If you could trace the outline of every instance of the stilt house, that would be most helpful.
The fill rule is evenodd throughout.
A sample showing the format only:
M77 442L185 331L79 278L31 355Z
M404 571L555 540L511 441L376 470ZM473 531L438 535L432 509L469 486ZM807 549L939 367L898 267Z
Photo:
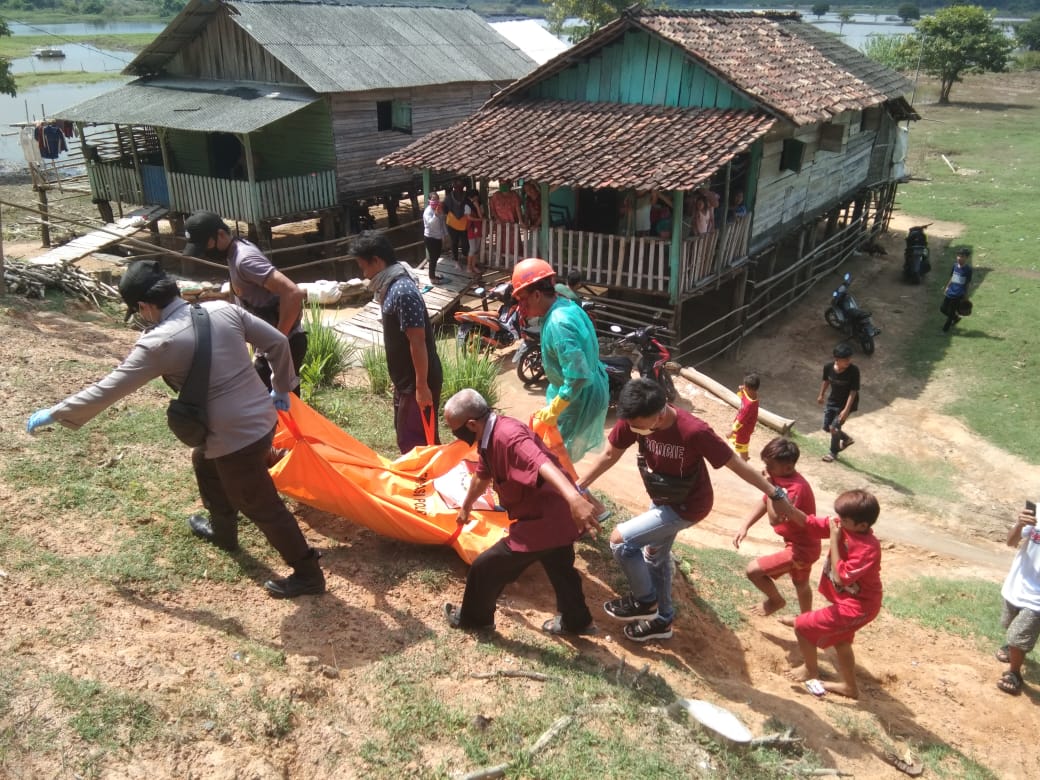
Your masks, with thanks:
M525 214L525 224L490 223L485 231L484 256L491 266L507 268L520 256L542 255L562 273L577 267L588 283L605 287L608 299L636 304L632 318L658 317L674 331L680 357L714 354L803 294L824 268L833 267L888 222L905 149L899 121L918 118L905 98L911 83L790 12L677 12L635 8L507 88L462 123L431 134L380 160L385 165L422 170L427 177L448 170L480 179L534 180L539 186L540 214Z
M376 160L417 138L467 117L497 91L530 72L536 64L473 12L460 8L338 2L334 0L190 0L180 14L123 71L137 80L61 112L61 118L76 122L88 151L90 184L96 203L161 204L177 215L205 208L263 231L271 225L315 216L324 218L329 234L342 235L350 229L348 209L359 200L384 196L392 204L415 183L407 172L379 167Z

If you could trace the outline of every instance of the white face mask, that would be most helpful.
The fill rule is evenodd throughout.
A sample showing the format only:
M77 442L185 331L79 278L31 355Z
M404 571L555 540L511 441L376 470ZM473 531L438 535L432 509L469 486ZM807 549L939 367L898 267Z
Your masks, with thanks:
M630 430L638 435L646 436L651 434L655 431L652 429L647 429L637 428L630 425Z
M654 417L654 421L651 428L638 428L629 423L630 430L638 435L645 436L652 434L658 430L658 426L664 415L667 409L665 405Z

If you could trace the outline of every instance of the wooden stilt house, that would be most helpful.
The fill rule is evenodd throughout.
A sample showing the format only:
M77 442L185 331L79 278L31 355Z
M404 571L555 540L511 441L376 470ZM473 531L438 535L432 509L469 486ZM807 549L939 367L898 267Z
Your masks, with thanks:
M408 173L377 166L376 159L435 129L446 127L468 116L497 91L530 72L536 64L471 10L452 8L337 2L333 0L190 0L180 14L123 72L138 78L123 87L60 112L61 118L75 122L88 153L91 191L101 207L114 201L165 206L176 215L206 208L264 231L273 224L322 216L331 235L342 235L350 231L350 208L360 201L383 197L392 204L416 183Z
M648 10L637 6L581 43L523 77L457 126L433 133L380 160L385 165L422 170L427 177L451 170L480 179L531 180L539 186L526 222L538 227L490 222L484 232L483 254L492 267L510 267L519 256L540 255L563 272L577 267L588 283L606 288L609 300L637 304L632 317L659 315L672 325L680 357L702 358L731 346L772 312L798 298L825 267L832 267L888 222L905 147L898 121L917 118L905 97L912 87L905 79L788 12L679 12ZM454 140L462 135L471 141L461 149Z

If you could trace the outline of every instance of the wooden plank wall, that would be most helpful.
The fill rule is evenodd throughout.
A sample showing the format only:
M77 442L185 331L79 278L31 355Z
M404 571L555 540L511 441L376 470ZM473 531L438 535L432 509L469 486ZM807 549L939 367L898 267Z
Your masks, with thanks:
M529 95L550 99L688 107L753 108L751 101L702 68L679 48L641 31L629 31L618 41L592 53L590 57L532 86Z
M182 49L168 61L165 67L167 75L177 77L204 78L220 80L302 85L303 81L257 44L236 24L228 18L230 12L225 8L221 8L201 31L197 38Z
M355 197L398 187L410 180L412 175L399 168L382 168L375 163L377 159L401 148L434 130L445 128L470 116L492 95L493 86L483 83L445 85L420 89L377 90L354 94L339 93L331 96L332 129L337 167L337 186L341 197ZM412 134L393 130L378 131L376 102L401 100L410 102L412 107Z
M820 124L798 128L791 134L771 133L762 143L762 159L754 202L754 233L751 244L752 252L777 239L785 227L818 215L837 205L851 193L870 183L868 177L872 150L878 136L875 131L861 129L858 112L848 112L839 119L849 123L849 137L843 152L830 152L819 149ZM784 138L793 138L806 144L801 172L779 169Z

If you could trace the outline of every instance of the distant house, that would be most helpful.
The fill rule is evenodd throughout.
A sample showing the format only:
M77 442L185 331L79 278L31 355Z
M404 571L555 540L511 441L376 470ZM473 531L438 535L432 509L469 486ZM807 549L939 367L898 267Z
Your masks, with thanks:
M567 49L569 45L553 34L546 28L540 20L531 19L521 20L491 21L491 26L499 33L512 42L539 65L543 64Z
M183 10L123 71L138 80L60 112L60 118L78 123L90 156L89 174L93 198L104 206L112 201L164 205L177 215L205 208L264 232L273 224L319 216L331 235L348 233L351 204L385 195L392 202L417 184L409 174L376 166L376 160L417 138L467 117L497 91L530 72L536 64L471 10L452 8L275 0L190 0Z
M718 338L702 329L715 321L717 332L743 333L780 298L786 306L814 279L820 257L832 265L849 255L865 238L888 223L899 175L900 121L918 118L905 98L912 88L906 80L789 12L670 12L634 7L581 43L512 84L462 123L433 133L382 159L382 164L434 172L450 170L482 179L529 179L539 184L542 213L538 230L503 224L489 225L484 251L492 266L507 267L521 255L540 254L562 271L578 267L590 283L606 287L611 300L640 302L635 319L657 310L679 337ZM807 262L816 264L804 274L790 273L783 294L763 297L755 286ZM453 141L461 136L472 141L462 148ZM700 348L679 342L691 354Z

